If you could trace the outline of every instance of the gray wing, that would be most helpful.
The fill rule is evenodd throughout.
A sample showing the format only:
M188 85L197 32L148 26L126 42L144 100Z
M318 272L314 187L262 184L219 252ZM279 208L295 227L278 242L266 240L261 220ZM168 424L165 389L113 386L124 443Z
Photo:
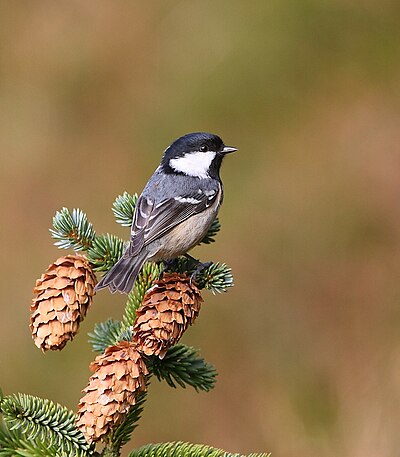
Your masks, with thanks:
M171 198L167 198L155 204L154 200L147 196L140 196L137 202L131 232L131 240L130 245L125 255L134 256L138 254L143 247L160 238L188 218L205 210L216 202L220 197L221 190L212 190L200 193L198 192L183 196L178 196Z

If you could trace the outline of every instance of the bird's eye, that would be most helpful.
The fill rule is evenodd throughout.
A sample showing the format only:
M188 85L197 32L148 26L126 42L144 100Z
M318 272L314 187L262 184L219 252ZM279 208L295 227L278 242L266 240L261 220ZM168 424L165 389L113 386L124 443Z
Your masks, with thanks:
M201 147L200 145L200 151L202 152L206 152L208 151L208 147L206 145L202 145Z

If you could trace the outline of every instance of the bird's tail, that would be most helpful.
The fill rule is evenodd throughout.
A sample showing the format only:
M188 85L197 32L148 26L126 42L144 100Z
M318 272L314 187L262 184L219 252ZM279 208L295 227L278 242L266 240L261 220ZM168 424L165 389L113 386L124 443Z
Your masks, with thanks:
M106 274L95 287L96 292L97 291L108 287L112 293L118 292L127 294L132 290L137 277L146 259L146 253L142 253L145 255L133 257L126 257L122 256L118 261Z

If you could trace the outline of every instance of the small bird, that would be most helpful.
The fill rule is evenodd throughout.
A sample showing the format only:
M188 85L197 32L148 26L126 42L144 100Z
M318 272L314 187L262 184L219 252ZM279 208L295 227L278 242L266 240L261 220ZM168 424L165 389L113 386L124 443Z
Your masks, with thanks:
M225 155L238 150L234 147L226 146L219 136L202 132L188 133L174 141L164 152L161 163L149 180L137 201L134 213L129 245L119 260L107 273L96 286L96 291L108 287L111 292L129 293L132 289L138 274L146 261L168 261L186 253L203 239L217 214L223 199L223 186L220 176L220 168Z

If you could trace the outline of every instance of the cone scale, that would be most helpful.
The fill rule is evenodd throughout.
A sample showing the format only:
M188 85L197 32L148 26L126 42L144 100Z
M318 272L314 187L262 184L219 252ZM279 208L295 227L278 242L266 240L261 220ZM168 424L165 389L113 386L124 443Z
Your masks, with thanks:
M77 255L69 255L61 257L51 264L41 278L36 281L36 285L33 291L36 296L32 301L30 323L30 327L35 345L43 350L60 350L76 335L89 307L92 302L92 298L95 293L96 278L89 263L84 256Z
M96 357L95 361L91 363L90 368L94 373L91 377L78 406L78 413L76 424L86 438L89 443L103 440L110 431L122 421L129 410L136 402L139 394L146 389L146 377L148 371L140 353L136 349L134 343L124 341L117 345L108 347L104 353Z
M141 305L136 312L137 316L133 328L133 340L137 345L137 350L148 356L153 355L163 358L169 348L178 342L189 326L193 324L199 313L202 300L199 290L192 280L185 275L174 273L164 274L162 279L158 281L146 294Z

